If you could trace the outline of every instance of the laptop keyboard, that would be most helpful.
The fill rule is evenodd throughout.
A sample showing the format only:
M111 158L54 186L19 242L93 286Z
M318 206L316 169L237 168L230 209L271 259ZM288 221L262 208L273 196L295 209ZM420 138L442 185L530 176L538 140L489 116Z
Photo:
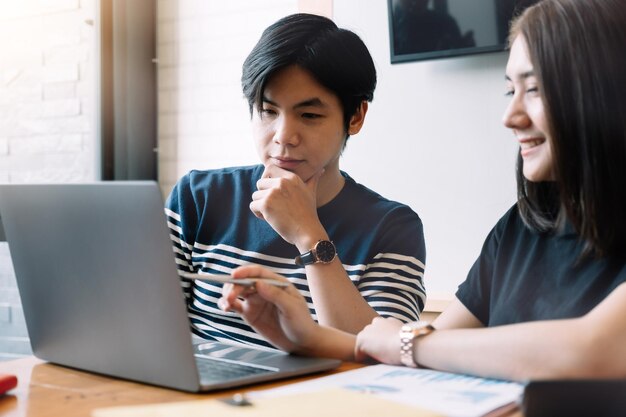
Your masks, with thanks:
M251 376L276 372L278 369L269 369L247 365L235 362L225 361L213 359L208 359L196 356L196 360L200 376L202 382L234 380Z

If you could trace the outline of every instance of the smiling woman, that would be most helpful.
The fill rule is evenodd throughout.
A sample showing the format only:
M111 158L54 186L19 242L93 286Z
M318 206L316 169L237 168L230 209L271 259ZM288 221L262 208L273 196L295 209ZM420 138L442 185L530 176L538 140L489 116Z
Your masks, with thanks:
M520 155L523 160L523 176L531 182L554 181L553 164L553 159L547 121L542 96L539 89L537 77L533 70L533 66L528 55L526 42L523 37L517 37L513 42L506 71L506 78L508 86L507 95L512 98L504 114L504 124L514 132L520 145Z

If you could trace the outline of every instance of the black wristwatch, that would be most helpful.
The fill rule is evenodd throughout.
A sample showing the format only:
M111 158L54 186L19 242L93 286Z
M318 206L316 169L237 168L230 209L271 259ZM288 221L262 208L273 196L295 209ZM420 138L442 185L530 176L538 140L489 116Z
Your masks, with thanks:
M333 242L326 240L319 240L311 250L296 257L295 260L295 264L303 266L318 263L328 264L332 262L337 255L336 248Z

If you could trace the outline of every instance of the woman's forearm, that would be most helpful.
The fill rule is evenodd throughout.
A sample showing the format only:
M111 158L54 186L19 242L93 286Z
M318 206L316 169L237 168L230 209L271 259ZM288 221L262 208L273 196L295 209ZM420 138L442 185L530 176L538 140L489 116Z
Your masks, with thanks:
M543 321L479 329L458 329L437 331L422 339L417 345L415 352L416 359L421 366L448 371L497 378L521 381L532 379L561 378L610 377L612 373L611 369L602 365L605 358L594 343L592 335L584 336L582 319Z

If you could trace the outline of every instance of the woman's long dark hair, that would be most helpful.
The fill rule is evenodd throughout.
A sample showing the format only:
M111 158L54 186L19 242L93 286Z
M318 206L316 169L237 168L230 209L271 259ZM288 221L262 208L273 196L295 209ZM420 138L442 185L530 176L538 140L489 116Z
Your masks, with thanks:
M550 131L555 183L533 183L524 178L522 160L518 157L517 177L518 183L518 205L521 215L528 226L541 232L555 231L569 221L586 245L584 254L598 257L613 256L626 257L626 0L544 0L524 12L512 25L510 38L511 42L520 35L525 38L541 91Z

